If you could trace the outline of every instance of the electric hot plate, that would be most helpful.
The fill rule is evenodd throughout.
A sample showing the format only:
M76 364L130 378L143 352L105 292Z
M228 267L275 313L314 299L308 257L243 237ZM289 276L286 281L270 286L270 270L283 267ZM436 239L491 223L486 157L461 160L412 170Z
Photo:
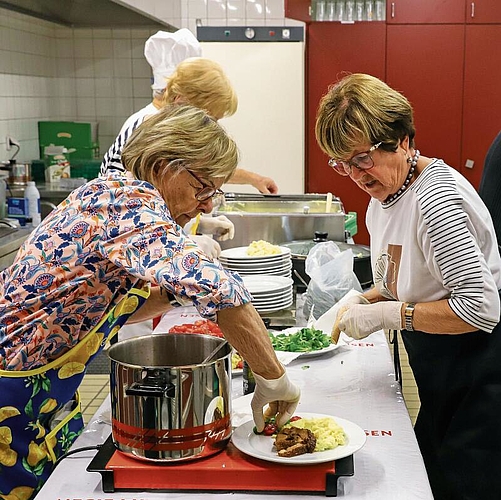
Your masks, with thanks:
M230 444L216 455L187 462L163 463L138 460L117 450L110 435L87 468L87 472L97 472L101 474L103 492L108 493L123 491L140 491L231 492L237 491L256 492L323 493L331 498L337 496L337 485L339 477L353 476L354 470L353 455L331 462L304 466L300 465L292 466L260 460L244 454Z

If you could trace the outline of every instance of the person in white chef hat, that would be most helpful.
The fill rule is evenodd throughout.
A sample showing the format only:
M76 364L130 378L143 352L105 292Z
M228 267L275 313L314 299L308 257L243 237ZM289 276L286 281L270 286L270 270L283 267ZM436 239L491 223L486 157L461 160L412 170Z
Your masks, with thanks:
M215 75L214 91L204 85L205 94L201 100L206 102L207 96L213 100L225 100L224 111L216 119L234 114L237 108L237 98L226 75L218 63L200 57L202 52L200 44L190 30L184 28L172 33L159 31L148 39L145 44L144 54L153 71L152 93L153 97L152 102L128 118L122 127L114 143L104 157L101 167L101 174L105 174L108 170L123 170L121 163L121 151L131 133L147 117L157 113L164 105L177 100L197 106L198 102L191 102L190 96L197 87L203 87L202 82L193 82L189 77L198 78L205 70ZM221 251L220 245L209 235L213 235L220 241L234 238L234 224L226 217L221 215L216 217L203 216L185 225L185 231L189 232L208 255L216 258ZM279 190L273 179L243 169L237 168L229 183L236 184L249 184L264 194L276 194ZM168 87L169 97L165 94ZM188 89L182 87L195 87Z
M173 33L163 31L159 31L153 35L146 41L144 49L144 54L153 71L152 86L151 84L153 101L132 115L124 122L119 135L136 122L140 118L157 113L165 104L163 100L168 78L173 74L178 64L187 59L193 57L201 57L202 54L201 45L191 31L185 28L182 28Z

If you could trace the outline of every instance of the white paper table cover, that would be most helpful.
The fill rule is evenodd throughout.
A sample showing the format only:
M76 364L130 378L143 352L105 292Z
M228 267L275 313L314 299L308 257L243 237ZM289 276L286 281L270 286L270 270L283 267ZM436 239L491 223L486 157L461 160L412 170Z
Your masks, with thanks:
M287 367L288 375L302 388L302 398L296 413L307 412L330 414L350 420L364 429L368 437L365 446L355 454L354 477L340 478L338 488L338 497L369 500L396 500L433 499L422 459L399 385L395 381L393 365L384 332L376 332L363 341L354 342L320 358L293 361ZM102 493L100 474L85 472L96 451L88 451L73 455L62 461L42 489L37 498L45 500L75 499L96 500L150 500L165 499L174 500L230 498L234 500L253 499L295 499L299 500L318 499L319 495L275 494L239 492L231 494L215 493L151 492L130 492ZM74 444L75 448L103 443L110 433L109 416L110 402L108 397L100 407L83 433ZM233 398L242 397L242 380L233 378ZM239 413L245 413L246 399L242 404L236 404Z

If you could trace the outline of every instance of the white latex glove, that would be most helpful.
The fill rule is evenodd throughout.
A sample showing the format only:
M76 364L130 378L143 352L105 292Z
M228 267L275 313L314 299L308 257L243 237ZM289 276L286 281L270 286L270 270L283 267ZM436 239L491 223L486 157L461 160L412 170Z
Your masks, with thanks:
M203 251L207 255L213 259L218 258L221 252L221 248L219 244L210 236L206 235L192 235L191 237L195 242Z
M292 416L298 404L300 397L300 388L290 381L286 373L279 378L272 380L268 380L254 373L256 385L251 404L251 408L253 413L253 418L258 432L263 431L265 424L265 418L276 417L276 423L279 428L285 424ZM263 409L267 403L269 406L263 416Z
M382 301L374 304L365 305L361 304L355 304L340 312L339 323L339 329L354 339L361 339L376 331L383 329L387 329L402 330L401 310L404 303L397 301Z
M199 221L198 232L205 234L211 234L216 236L219 241L224 241L229 239L233 239L235 230L234 225L225 215L220 215L215 217L207 216L202 216Z
M337 302L337 305L341 307L348 307L357 304L370 304L369 300L364 297L362 293L357 292L356 294L352 294L350 291Z
M340 317L346 310L349 306L357 304L368 304L370 303L361 293L354 289L352 289L344 295L338 302L315 321L314 318L308 326L321 330L326 334L331 333L331 342L337 344L340 336L339 321Z

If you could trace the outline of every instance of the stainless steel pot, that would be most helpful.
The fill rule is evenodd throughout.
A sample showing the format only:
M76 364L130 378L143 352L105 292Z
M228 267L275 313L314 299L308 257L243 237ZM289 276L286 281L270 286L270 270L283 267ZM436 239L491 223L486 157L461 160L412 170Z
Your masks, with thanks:
M15 160L9 160L11 161L2 162L1 168L9 171L9 175L8 182L10 185L21 186L25 186L28 181L32 180L31 171L31 162L19 162Z
M199 334L155 334L127 340L114 344L108 351L111 362L110 382L112 417L112 436L115 446L124 453L139 459L163 462L184 461L211 455L223 449L231 437L231 347L228 343L219 351L215 360L205 364L201 362L225 339Z

